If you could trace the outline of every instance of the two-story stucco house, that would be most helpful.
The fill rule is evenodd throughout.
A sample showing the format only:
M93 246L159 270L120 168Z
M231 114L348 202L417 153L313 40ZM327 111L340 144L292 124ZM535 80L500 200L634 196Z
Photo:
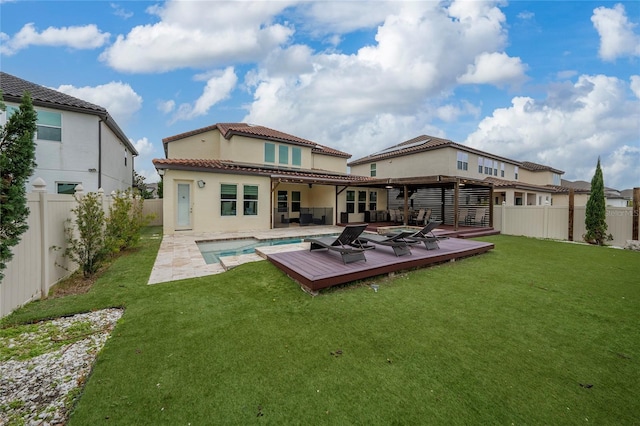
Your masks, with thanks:
M0 85L4 102L7 108L0 116L0 124L4 124L12 112L19 107L24 92L29 92L38 117L36 139L36 168L30 182L39 177L45 180L48 192L72 194L76 185L81 184L86 192L94 192L101 188L108 194L115 190L124 190L130 188L133 182L134 158L138 153L124 133L105 108L25 80L0 71Z
M240 123L220 123L163 139L166 159L154 159L153 163L163 179L163 211L165 235L187 230L200 232L262 230L289 225L332 224L349 221L348 212L356 212L358 207L374 210L386 209L386 190L382 188L357 188L352 185L368 181L368 177L349 175L347 169L348 154L308 140L265 127ZM366 206L356 206L357 191L365 193ZM338 212L348 214L341 218Z

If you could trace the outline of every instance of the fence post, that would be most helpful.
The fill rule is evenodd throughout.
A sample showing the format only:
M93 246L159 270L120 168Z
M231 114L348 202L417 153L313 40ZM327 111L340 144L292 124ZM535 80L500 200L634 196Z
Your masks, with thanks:
M501 233L503 233L504 235L506 228L506 201L503 201L501 205L502 206L501 217Z
M633 197L632 228L632 240L639 240L639 232L640 224L639 226L640 218L640 187L635 187L633 190Z
M544 239L549 238L549 202L545 201L543 209L543 235Z
M573 235L574 225L574 194L575 192L573 188L570 188L569 191L568 224L568 241L573 241L574 239Z
M48 295L49 273L48 263L49 253L49 224L47 200L46 183L42 178L38 177L33 181L33 192L37 192L39 195L39 203L41 230L40 240L41 244L41 266L40 299L44 299Z

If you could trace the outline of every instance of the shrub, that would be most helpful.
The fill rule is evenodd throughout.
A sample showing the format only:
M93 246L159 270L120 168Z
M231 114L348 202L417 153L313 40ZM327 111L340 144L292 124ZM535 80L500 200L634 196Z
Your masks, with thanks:
M81 266L84 276L89 277L95 274L110 252L106 244L105 233L105 215L102 206L102 201L101 197L94 193L89 193L80 198L76 197L78 204L72 211L75 216L75 221L68 220L65 229L68 245L65 251L65 255Z
M143 216L142 210L143 210L144 199L138 195L134 196L130 190L122 192L117 192L112 198L112 202L109 211L109 216L106 222L106 232L109 249L116 252L124 250L136 246L139 241L141 228L148 224L151 218Z

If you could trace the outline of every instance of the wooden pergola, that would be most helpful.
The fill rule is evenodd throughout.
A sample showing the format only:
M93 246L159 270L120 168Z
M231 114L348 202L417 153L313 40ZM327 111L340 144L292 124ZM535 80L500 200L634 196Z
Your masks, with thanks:
M447 206L445 196L446 190L453 190L453 203L452 207L453 221L452 225L456 231L459 226L460 197L462 192L471 188L487 191L488 205L481 206L489 209L489 219L488 226L493 227L493 184L485 181L470 178L451 176L436 175L434 176L406 177L407 178L387 178L371 180L364 182L353 182L349 186L372 187L390 189L399 189L404 197L404 201L403 205L404 211L404 225L408 225L409 207L409 194L423 188L441 188L441 199L440 203L441 209L439 213L440 217L445 219Z

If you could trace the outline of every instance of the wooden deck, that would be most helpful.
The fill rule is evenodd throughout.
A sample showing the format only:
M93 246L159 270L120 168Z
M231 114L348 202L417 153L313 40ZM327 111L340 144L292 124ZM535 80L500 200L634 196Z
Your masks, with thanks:
M440 248L436 250L426 250L423 244L412 246L411 254L399 257L395 256L391 247L377 245L375 249L366 251L366 261L359 261L345 265L342 261L340 254L334 251L312 251L302 250L277 253L267 255L267 259L308 290L314 292L321 289L358 280L399 271L429 266L435 264L483 253L493 249L494 245L490 243L454 238L450 238L439 241Z

